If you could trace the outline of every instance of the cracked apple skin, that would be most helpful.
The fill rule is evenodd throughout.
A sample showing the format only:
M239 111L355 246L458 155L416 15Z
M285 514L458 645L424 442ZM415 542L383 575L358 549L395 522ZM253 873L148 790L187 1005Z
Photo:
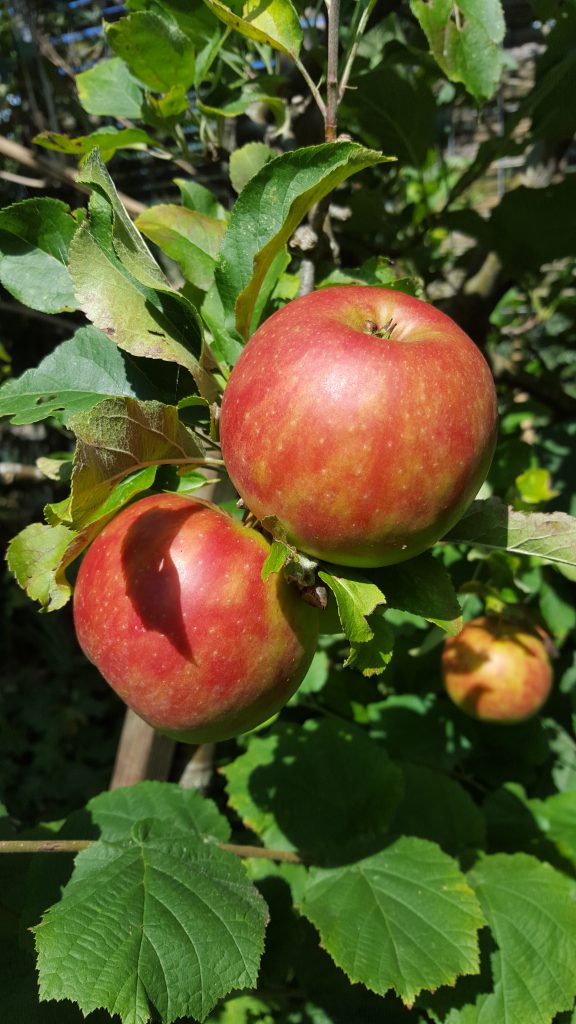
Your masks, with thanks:
M224 393L220 423L222 452L231 479L245 503L260 521L273 516L291 543L312 556L347 566L372 567L396 563L417 555L446 534L471 503L487 475L496 442L497 414L495 387L489 367L475 344L450 318L427 303L393 290L366 286L342 286L323 289L293 301L265 321L251 338L232 372Z
M74 621L80 647L126 704L154 727L182 741L198 743L225 739L257 726L279 711L302 681L315 651L319 616L278 573L263 583L260 572L270 546L262 535L243 526L214 505L172 494L161 494L138 500L113 519L91 545L80 567L74 594Z
M553 678L551 665L545 644L540 636L514 623L501 621L495 618L481 617L468 622L459 635L448 639L445 643L442 659L442 669L445 688L452 701L463 711L472 717L488 722L513 724L524 721L537 713L545 702L550 692Z

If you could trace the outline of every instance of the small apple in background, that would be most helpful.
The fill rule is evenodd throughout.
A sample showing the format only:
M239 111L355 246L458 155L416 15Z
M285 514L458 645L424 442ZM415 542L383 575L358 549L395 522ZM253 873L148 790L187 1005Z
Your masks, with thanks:
M322 289L291 302L264 322L251 338L231 374L223 398L220 425L223 456L231 479L247 506L260 521L275 516L290 542L308 554L342 565L370 567L393 564L415 556L441 538L456 523L476 495L487 474L496 442L497 418L495 387L488 365L476 346L450 318L423 301L390 289L365 286L340 286Z
M442 669L445 688L452 701L463 711L471 716L484 721L506 723L517 723L529 718L538 712L548 697L552 684L552 669L544 637L523 626L495 618L481 617L468 622L458 636L449 638L445 643L442 659Z
M183 741L197 743L224 739L255 727L279 711L300 684L313 657L318 633L318 611L301 601L299 593L288 585L281 574L273 574L264 584L260 572L270 546L262 535L243 526L212 504L172 494L153 495L133 503L112 520L91 545L80 567L74 594L74 621L80 646L111 686L134 711L153 726Z

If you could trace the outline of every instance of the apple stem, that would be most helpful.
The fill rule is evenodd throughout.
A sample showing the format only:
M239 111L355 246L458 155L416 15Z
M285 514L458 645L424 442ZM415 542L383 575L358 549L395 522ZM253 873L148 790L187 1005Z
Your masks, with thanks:
M366 320L365 323L366 332L371 335L383 339L390 339L394 330L397 326L397 323L391 317L381 328L373 320Z

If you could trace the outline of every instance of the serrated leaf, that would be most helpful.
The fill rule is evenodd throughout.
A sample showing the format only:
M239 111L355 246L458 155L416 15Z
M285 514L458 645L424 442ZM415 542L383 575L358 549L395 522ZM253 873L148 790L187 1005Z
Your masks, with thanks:
M505 33L505 20L500 0L461 0L455 5L452 0L411 0L410 5L426 36L433 55L442 70L451 81L461 82L472 96L479 102L490 98L496 90L503 67L502 44Z
M35 930L41 1000L70 999L77 1002L84 1014L100 1006L121 1017L123 1024L147 1024L156 1013L167 1024L187 1015L203 1021L216 1003L232 989L255 986L267 917L266 904L248 879L238 859L191 833L172 835L169 823L146 836L147 828L133 829L133 839L97 842L77 857L73 877L65 888L61 901L49 910Z
M371 677L381 675L387 667L392 657L394 644L394 634L391 628L382 616L375 613L369 620L369 626L372 631L373 635L367 642L352 643L349 655L344 663L345 667L350 667L360 672L366 677Z
M9 543L6 555L8 565L18 582L32 600L38 601L43 611L49 612L57 610L66 604L71 594L71 586L65 576L65 570L82 552L92 540L104 523L90 527L78 533L58 522L53 526L33 522L21 532Z
M330 870L312 869L299 909L318 928L323 946L353 982L360 982L382 996L392 988L409 1006L423 989L433 989L443 984L451 984L458 975L478 973L478 931L484 921L477 899L453 860L432 843L421 839L403 837L376 855L349 866Z
M174 182L179 188L183 206L189 209L223 221L228 221L228 212L209 189L195 181L175 177Z
M483 849L486 842L486 828L483 814L462 786L447 775L420 764L405 762L401 764L404 782L404 796L391 825L391 830L394 834L415 836L435 842L447 853L456 857L474 850Z
M230 157L229 166L230 179L233 187L237 193L241 192L249 180L267 163L278 154L264 143L256 142L251 142L233 151Z
M125 62L118 57L98 62L94 67L75 75L75 81L81 105L89 114L119 118L140 119L142 115L143 91L138 82L130 72Z
M176 784L153 781L146 781L100 794L88 801L87 808L93 820L100 828L103 840L114 841L130 838L135 823L150 819L150 828L164 834L168 825L172 831L197 838L210 837L220 842L226 842L230 837L230 826L225 817L220 813L212 800L205 798L196 790L183 788Z
M278 540L273 540L268 554L262 566L261 575L263 581L266 582L270 575L277 573L285 566L293 551L289 546Z
M130 398L106 399L87 412L78 414L70 420L69 425L78 438L74 459L69 517L76 530L101 517L103 505L121 479L137 470L157 463L184 464L202 457L202 450L194 435L179 419L176 407L156 402L140 402Z
M103 333L92 326L78 328L73 337L61 343L35 368L28 370L19 378L10 380L0 387L0 416L11 416L14 424L31 423L61 413L64 420L97 404L103 397L124 396L145 399L159 399L164 397L135 361L115 347Z
M245 823L257 833L266 845L274 848L298 850L306 856L324 863L342 863L380 848L401 795L401 776L384 751L357 727L326 721L308 721L302 726L278 724L270 735L251 738L247 752L222 769L227 781L228 800Z
M225 223L221 220L193 211L181 206L169 204L161 204L149 208L136 219L136 225L145 235L159 246L164 252L178 263L186 280L203 290L207 290L213 281L216 259L225 230Z
M78 226L65 203L49 198L38 198L16 203L0 211L0 281L9 293L29 307L47 313L53 313L76 310L77 306L74 289L66 264L69 245Z
M462 629L462 620L461 609L450 576L440 561L429 553L425 553L404 563L370 571L368 575L376 582L385 596L387 606L418 615L439 626L451 635L456 635Z
M290 56L298 55L302 42L303 35L298 15L290 0L248 0L243 5L242 18L219 0L204 0L209 10L228 26L251 40L268 45Z
M135 77L148 87L158 92L167 92L176 85L186 89L194 82L194 48L192 42L173 22L161 17L156 13L145 11L134 13L106 26L106 38L114 52L124 60Z
M310 208L349 176L365 168L385 161L389 158L351 142L335 142L293 151L277 157L264 166L245 186L233 208L228 229L224 237L216 271L216 283L223 311L224 327L240 351L241 339L246 340L254 326L253 315L259 292L270 266Z
M466 1024L527 1024L550 1024L557 1013L572 1008L576 992L576 887L574 880L562 875L547 864L525 854L499 854L484 858L469 876L498 947L492 958L493 992L481 994L473 1005L465 1007L454 1020Z
M444 539L452 543L465 543L481 548L506 550L518 554L530 555L550 561L576 566L576 518L561 512L545 513L515 512L496 497L474 502L468 511Z
M89 135L73 137L60 133L45 131L35 136L33 142L47 149L61 153L83 156L97 147L100 151L103 160L107 163L118 150L129 148L145 148L149 145L154 145L154 141L143 129L131 128L117 129L111 126L107 126L97 130Z
M252 87L245 87L237 98L216 107L198 100L198 109L206 116L227 118L240 116L248 111L252 105L258 103L267 105L274 116L278 129L284 125L287 115L287 106L283 99L263 93Z
M173 290L120 201L110 177L98 153L95 149L87 158L78 176L78 180L93 190L90 206L91 218L78 231L70 250L70 269L82 307L87 316L123 349L132 353L178 363L188 369L202 394L211 400L216 399L218 388L214 380L201 364L203 357L202 326L195 309L183 295Z
M576 791L573 790L555 794L545 800L529 800L528 805L540 828L549 840L555 844L561 855L576 865Z
M345 635L351 642L364 643L371 640L375 631L365 618L372 614L377 607L386 603L385 596L376 584L351 570L344 575L340 567L336 567L330 573L326 569L319 571L318 576L328 586L335 596L339 615Z

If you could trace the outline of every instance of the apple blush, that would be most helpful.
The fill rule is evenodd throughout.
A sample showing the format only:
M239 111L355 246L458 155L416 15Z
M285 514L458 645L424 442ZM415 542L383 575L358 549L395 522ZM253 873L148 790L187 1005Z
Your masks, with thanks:
M452 701L463 711L473 717L487 722L504 723L516 723L526 720L538 712L548 697L552 684L552 669L546 646L541 636L515 623L502 621L496 618L481 617L468 622L458 636L446 639L442 659L442 670L445 688Z
M212 504L169 493L145 498L127 507L102 530L87 552L81 564L74 593L74 621L80 647L126 704L154 727L182 741L196 743L226 739L261 724L281 709L302 681L315 652L319 616L278 573L263 582L260 573L270 545L260 533L245 527Z
M249 510L260 520L279 526L291 543L311 556L347 566L374 567L399 562L417 555L445 535L470 505L487 475L496 442L497 412L495 388L489 367L475 344L450 318L427 303L397 291L379 287L339 286L319 290L290 302L261 325L249 341L232 372L224 393L220 422L222 453L231 479Z

